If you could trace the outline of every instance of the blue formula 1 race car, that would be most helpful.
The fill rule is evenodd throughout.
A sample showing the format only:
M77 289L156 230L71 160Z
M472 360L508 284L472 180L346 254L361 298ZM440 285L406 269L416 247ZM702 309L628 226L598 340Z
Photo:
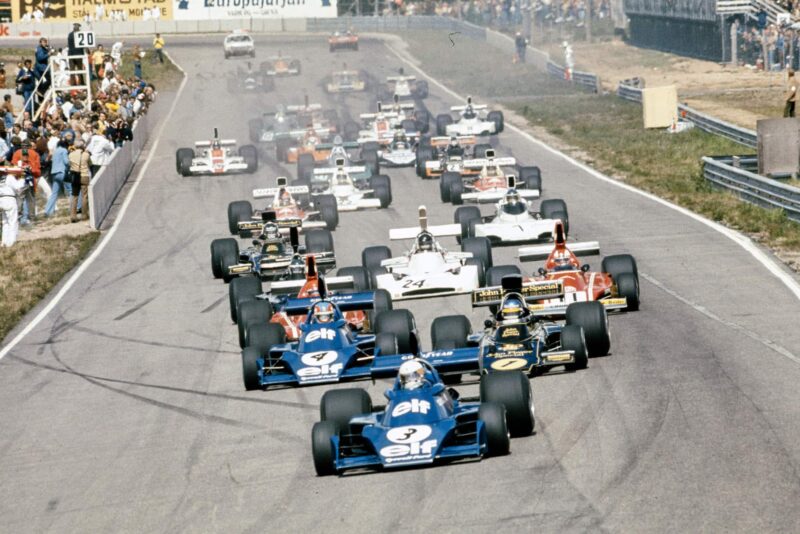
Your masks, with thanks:
M305 321L299 324L299 333L297 342L286 343L285 329L279 324L265 322L251 324L242 355L244 384L247 390L262 389L274 385L298 386L357 379L393 376L404 361L403 354L416 354L419 350L414 317L406 310L392 310L389 299L376 298L377 292L369 291L332 295L328 294L324 278L319 277L319 297L303 298L285 298L280 311L288 316L306 315ZM365 334L354 331L343 312L367 310L370 334ZM380 359L380 366L374 365Z
M530 435L535 427L534 410L530 382L521 372L486 375L481 378L480 399L460 399L456 391L445 386L434 367L425 360L414 358L402 363L392 388L385 393L389 403L382 409L374 409L369 395L362 389L339 389L326 392L321 401L321 419L312 428L312 453L317 475L330 475L354 469L389 469L508 454L510 447L510 436Z

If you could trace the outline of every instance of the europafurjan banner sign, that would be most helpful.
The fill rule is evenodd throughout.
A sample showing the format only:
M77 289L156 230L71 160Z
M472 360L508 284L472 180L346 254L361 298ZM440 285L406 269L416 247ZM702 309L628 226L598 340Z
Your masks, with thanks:
M337 0L173 0L172 16L174 20L206 20L210 19L259 18L333 18L337 16Z

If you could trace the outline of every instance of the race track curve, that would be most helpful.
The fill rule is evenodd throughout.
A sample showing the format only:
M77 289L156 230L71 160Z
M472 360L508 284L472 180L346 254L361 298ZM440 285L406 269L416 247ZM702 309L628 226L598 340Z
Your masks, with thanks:
M115 236L53 312L0 363L0 532L369 532L442 530L446 532L593 531L794 531L800 523L800 364L800 302L743 249L710 228L660 204L601 181L509 130L493 141L501 152L542 168L545 197L567 200L573 239L599 239L604 254L630 252L636 256L642 276L642 311L612 316L612 356L591 360L589 370L570 374L556 372L534 379L538 431L532 437L512 440L512 455L456 465L355 476L317 478L311 461L310 432L324 387L244 392L236 331L228 316L227 289L209 273L209 242L226 234L226 205L232 200L249 198L253 186L273 183L278 169L263 162L257 175L182 178L175 173L174 150L209 136L216 125L222 136L247 141L247 119L278 102L302 101L302 93L354 116L374 106L368 96L327 97L321 89L321 77L344 62L382 79L401 64L380 40L363 40L360 52L329 54L323 37L257 39L260 57L277 48L302 59L304 75L277 81L277 93L244 96L228 94L224 75L246 60L223 61L221 46L174 40L169 51L190 77L140 186ZM388 228L414 224L418 204L427 203L434 223L451 223L453 208L438 201L438 181L421 182L410 170L391 170L394 198L392 209L343 214L335 238L339 266L359 264L362 247L388 242ZM439 314L468 313L477 329L484 316L470 311L467 297L409 302L428 348L430 323ZM435 114L458 102L432 86L427 106ZM495 264L514 263L514 248L495 248ZM362 382L377 403L388 382ZM461 393L475 394L476 386L464 386ZM587 260L599 269L599 257Z

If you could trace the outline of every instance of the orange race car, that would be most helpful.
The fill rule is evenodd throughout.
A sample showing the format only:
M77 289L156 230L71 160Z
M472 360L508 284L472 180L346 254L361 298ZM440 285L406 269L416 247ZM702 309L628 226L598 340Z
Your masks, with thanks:
M261 63L260 68L262 75L269 76L286 76L299 75L301 72L301 68L300 61L296 59L284 58L279 52L277 57L271 58Z
M450 202L455 205L459 205L465 202L496 202L503 198L508 189L509 176L502 168L513 167L516 172L514 179L515 188L524 199L538 198L541 190L541 179L538 167L518 166L515 157L496 157L493 148L481 149L487 145L477 145L476 150L477 159L471 159L460 161L460 171L446 171L442 173L440 184L440 196L443 202ZM483 151L483 156L479 155Z
M288 148L285 153L285 162L290 163L297 163L298 159L301 154L309 154L313 157L315 162L321 162L326 160L330 156L332 145L326 143L324 148L317 147L324 141L319 137L320 131L309 127L303 140L296 146Z
M333 52L338 49L351 49L357 51L359 40L358 36L351 31L348 31L343 34L337 31L328 38L330 52Z
M306 268L305 279L278 281L271 283L267 292L262 292L261 287L253 281L258 278L245 278L235 279L230 287L231 316L237 321L241 347L247 346L249 338L249 331L252 325L268 319L272 323L280 324L284 329L288 340L297 340L300 334L299 326L305 322L307 314L291 315L281 309L287 298L314 298L320 295L319 287L320 281L313 255L306 258ZM362 266L340 268L336 276L324 278L328 294L334 294L338 291L369 291L369 280L366 270ZM353 331L367 331L370 327L370 315L375 312L356 310L344 312L344 317ZM369 308L374 310L391 309L391 301L386 292L376 290L374 304L370 303Z
M589 242L575 243L568 248L566 242L566 236L562 222L558 221L555 227L555 239L553 245L539 245L519 248L520 261L530 261L546 259L543 267L539 268L537 274L525 281L559 280L563 283L564 295L558 298L545 300L539 303L529 305L531 312L539 316L548 317L556 317L565 316L568 305L574 302L595 301L601 302L607 310L638 310L640 302L638 272L635 260L631 255L623 254L608 256L603 259L600 272L590 270L590 265L580 263L578 256L599 254L599 242ZM492 267L486 272L487 285L494 285L502 280L503 276L510 274L520 274L520 269L514 265Z

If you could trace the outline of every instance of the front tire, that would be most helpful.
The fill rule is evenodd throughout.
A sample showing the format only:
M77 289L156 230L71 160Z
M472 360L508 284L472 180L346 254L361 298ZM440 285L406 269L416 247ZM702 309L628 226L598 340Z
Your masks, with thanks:
M335 451L333 445L332 438L337 435L338 430L335 424L329 421L321 421L314 424L312 428L312 454L315 470L318 476L328 476L336 473L335 464Z
M487 446L487 456L501 456L510 453L510 438L507 419L507 411L502 404L487 402L480 405L478 414L479 420L483 423L486 434Z
M509 429L512 436L526 436L532 434L535 426L534 405L530 380L522 373L518 371L507 371L482 375L480 385L480 397L482 402L497 403L503 405L506 409Z
M566 321L567 325L578 325L583 327L589 357L603 356L608 354L610 349L610 338L607 313L602 303L595 301L589 302L579 302L570 304L567 308L566 315Z

